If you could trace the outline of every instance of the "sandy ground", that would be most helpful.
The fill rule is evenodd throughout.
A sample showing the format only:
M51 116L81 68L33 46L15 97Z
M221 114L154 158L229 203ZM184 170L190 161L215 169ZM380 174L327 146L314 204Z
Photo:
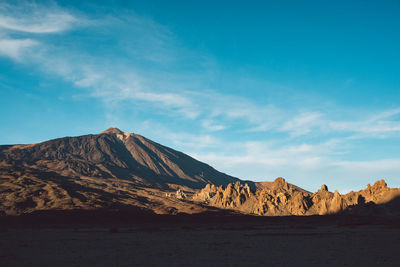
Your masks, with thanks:
M398 225L339 225L335 223L325 223L318 225L310 225L306 223L267 223L263 222L217 223L171 223L153 222L127 225L88 226L84 225L48 227L3 227L0 233L0 266L201 266L400 266L400 229Z

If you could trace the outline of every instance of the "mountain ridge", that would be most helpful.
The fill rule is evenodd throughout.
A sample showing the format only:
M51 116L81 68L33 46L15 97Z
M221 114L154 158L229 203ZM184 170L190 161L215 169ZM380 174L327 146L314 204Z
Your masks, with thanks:
M157 214L200 213L212 210L227 210L234 213L272 216L328 214L335 212L341 212L355 205L362 205L362 199L372 203L381 203L398 195L399 189L389 189L384 181L377 183L363 191L345 195L329 192L325 185L316 193L309 192L280 178L272 182L260 182L244 181L218 171L209 165L199 161L183 153L155 142L135 133L126 133L114 126L98 134L93 134L71 137L64 137L33 144L19 145L0 145L0 215L16 215L43 210L127 210L144 211Z
M47 161L50 169L57 169L68 175L80 174L105 178L136 179L140 182L150 185L164 186L170 182L195 188L200 188L210 182L214 184L227 184L238 180L238 179L217 171L212 167L185 154L157 143L137 134L124 132L116 128L110 128L97 135L92 134L73 137L64 137L30 145L13 145L0 146L0 160L10 161L16 164L20 163L27 164L38 163L41 168Z

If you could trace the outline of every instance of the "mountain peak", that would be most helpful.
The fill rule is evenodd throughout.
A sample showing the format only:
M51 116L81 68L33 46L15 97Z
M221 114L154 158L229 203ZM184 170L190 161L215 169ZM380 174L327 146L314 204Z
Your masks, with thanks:
M119 129L115 127L111 127L106 130L101 133L103 134L124 134L124 132Z

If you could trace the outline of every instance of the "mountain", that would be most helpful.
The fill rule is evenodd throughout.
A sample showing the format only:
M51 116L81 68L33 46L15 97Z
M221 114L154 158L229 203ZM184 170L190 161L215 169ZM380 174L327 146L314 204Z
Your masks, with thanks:
M60 138L36 144L28 145L0 146L0 160L3 165L8 165L14 168L27 166L40 170L48 170L55 171L66 176L75 177L87 176L106 179L115 178L134 181L143 185L158 187L164 187L170 185L183 185L192 188L201 188L208 183L220 185L225 185L238 179L217 171L209 165L196 160L185 154L159 144L137 134L123 132L116 128L111 128L99 134Z
M17 215L42 211L92 210L97 211L126 211L138 213L174 214L181 213L191 214L214 211L238 214L247 214L268 216L305 215L321 215L339 213L376 213L400 215L399 202L400 188L388 188L384 181L379 181L363 190L342 195L337 192L329 192L327 186L323 185L316 193L309 192L280 178L272 182L259 182L243 181L218 171L206 164L196 160L185 154L159 144L137 134L127 133L115 128L110 128L100 134L61 138L35 144L23 145L0 145L0 215Z
M88 209L102 207L119 206L138 206L154 210L154 202L160 207L164 207L163 200L155 200L162 192L180 188L187 190L200 189L208 183L219 185L225 185L239 180L216 170L207 164L200 162L185 154L159 144L137 134L127 133L115 128L110 128L99 134L60 138L36 144L24 145L6 145L0 146L0 210L6 213L16 214L39 209L64 209L83 208Z

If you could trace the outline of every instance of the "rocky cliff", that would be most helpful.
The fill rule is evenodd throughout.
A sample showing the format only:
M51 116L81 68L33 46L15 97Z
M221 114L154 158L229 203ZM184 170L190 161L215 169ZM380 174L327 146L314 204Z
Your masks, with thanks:
M368 185L366 189L356 192L352 192L342 195L336 190L335 192L330 192L327 186L323 185L320 190L313 194L287 183L283 178L278 178L267 187L258 188L254 191L250 190L249 186L240 182L232 183L227 186L217 186L209 184L199 192L193 195L193 201L200 202L215 207L234 210L248 214L271 216L298 215L317 215L334 214L344 212L365 212L367 206L384 204L400 196L400 189L396 188L388 188L384 180L378 181L372 186Z
M329 214L341 212L363 213L368 212L383 212L379 205L391 202L390 210L395 210L398 205L391 201L399 195L399 189L390 189L383 180L379 181L363 190L342 195L337 192L330 192L325 184L314 194L288 183L281 177L272 182L252 183L246 184L240 180L220 172L208 165L198 161L183 153L161 145L137 134L123 132L115 128L111 128L99 134L60 138L36 144L24 145L8 145L0 146L0 215L16 215L43 210L96 210L100 209L113 210L128 209L161 214L196 213L224 209L242 213L271 216L280 215L298 215Z

